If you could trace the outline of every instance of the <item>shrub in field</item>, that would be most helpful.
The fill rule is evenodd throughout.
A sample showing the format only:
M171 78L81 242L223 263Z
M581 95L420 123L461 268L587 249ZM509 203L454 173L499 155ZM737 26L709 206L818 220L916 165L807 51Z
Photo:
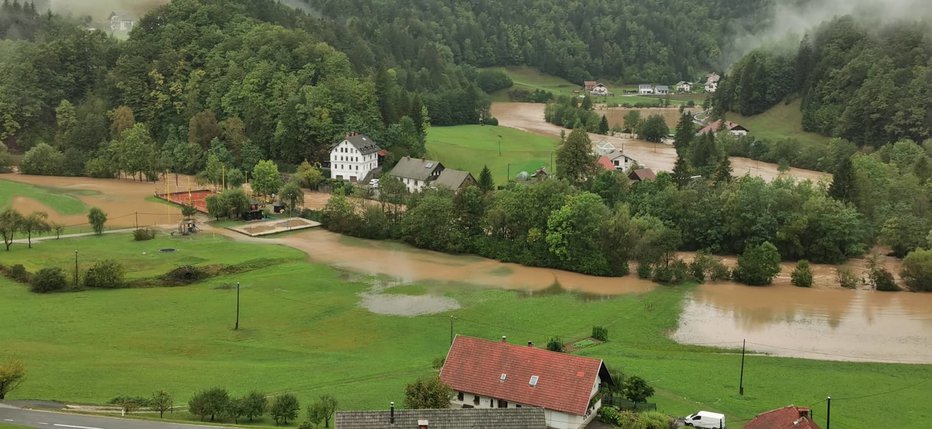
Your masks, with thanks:
M639 278L644 279L651 279L653 272L652 268L649 264L643 263L639 263L637 269L637 274Z
M768 241L756 246L749 246L738 258L737 265L733 274L735 280L748 285L767 285L771 283L773 277L780 272L780 255L776 247Z
M721 259L715 259L711 264L709 271L709 279L713 281L726 281L730 279L731 273L728 267L724 263Z
M124 270L122 265L112 260L104 260L96 263L86 271L84 281L84 286L90 288L119 288L125 286L124 275Z
M892 274L882 266L878 265L873 265L869 271L869 279L873 288L879 291L900 291L901 289L897 285Z
M903 261L901 272L901 276L903 280L910 289L914 291L932 291L932 249L928 250L919 248L909 253Z
M796 286L801 287L812 287L813 276L810 264L807 260L800 260L791 274L791 283Z
M143 407L147 407L150 403L149 399L141 397L127 396L119 396L108 401L108 404L118 405L122 408L127 412L131 412Z
M164 280L170 284L190 284L206 278L210 275L205 271L198 267L190 265L183 265L176 268L164 275Z
M608 331L606 327L600 326L593 326L592 331L592 338L601 341L607 341Z
M63 269L56 267L48 267L40 270L33 276L30 282L31 291L39 293L44 293L64 290L67 286L67 282Z
M836 269L836 276L839 283L843 288L853 289L857 288L857 287L860 282L860 278L853 272L851 268L847 267L840 267Z
M155 238L155 230L151 230L147 228L139 228L134 231L133 235L135 241L145 241L150 240Z
M547 344L547 349L551 351L560 352L565 352L565 345L561 337L552 337Z
M21 282L28 283L31 277L29 272L25 268L22 264L16 264L9 268L9 277L16 281Z
M213 422L218 415L222 415L229 406L230 398L226 389L220 388L214 388L196 393L189 401L188 405L190 413L201 418L202 421L209 417Z

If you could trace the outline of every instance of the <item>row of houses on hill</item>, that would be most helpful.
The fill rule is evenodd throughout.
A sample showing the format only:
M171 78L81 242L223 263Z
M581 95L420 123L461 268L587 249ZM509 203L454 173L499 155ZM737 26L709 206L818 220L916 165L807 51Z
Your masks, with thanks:
M602 405L602 392L616 383L601 359L539 349L529 342L525 345L510 344L505 337L497 341L459 335L453 341L439 375L441 381L454 391L449 408L421 410L396 410L393 402L388 410L337 412L334 429L380 429L399 428L422 429L472 429L487 428L510 429L580 429L586 427L596 416ZM789 406L760 414L745 425L744 429L820 429L814 422L809 408Z

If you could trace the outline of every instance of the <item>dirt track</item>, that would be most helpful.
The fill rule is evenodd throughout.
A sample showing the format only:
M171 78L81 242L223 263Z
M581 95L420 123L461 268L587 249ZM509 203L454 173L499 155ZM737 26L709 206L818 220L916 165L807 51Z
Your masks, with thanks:
M590 139L594 142L605 141L620 149L633 158L641 165L656 171L672 171L676 158L675 149L670 145L652 143L642 140L617 136L606 136L590 133ZM491 113L498 119L500 125L549 136L559 136L562 128L544 121L544 104L534 103L492 103ZM781 176L777 164L762 162L740 157L730 157L735 176L747 174L761 177L769 181ZM785 175L802 180L806 179L815 181L832 179L830 174L816 171L792 168Z

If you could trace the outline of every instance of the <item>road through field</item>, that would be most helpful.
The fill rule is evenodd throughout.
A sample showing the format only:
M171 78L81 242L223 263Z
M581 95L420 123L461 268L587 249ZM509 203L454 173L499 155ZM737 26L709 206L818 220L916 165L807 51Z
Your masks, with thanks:
M558 126L548 123L544 119L544 104L534 103L492 103L491 114L499 120L499 125L545 135L559 136L561 131L570 132ZM670 145L652 143L637 139L617 136L607 136L590 133L590 139L594 142L605 141L622 150L641 165L656 171L672 171L676 158L675 149ZM832 176L827 173L796 168L792 168L785 173L779 173L777 164L757 161L741 157L730 157L734 174L738 176L745 175L758 176L770 181L783 175L801 180L830 181Z

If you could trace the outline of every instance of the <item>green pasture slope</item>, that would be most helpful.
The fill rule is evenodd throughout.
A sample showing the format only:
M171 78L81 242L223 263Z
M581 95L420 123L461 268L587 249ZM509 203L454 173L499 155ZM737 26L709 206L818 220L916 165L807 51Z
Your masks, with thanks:
M144 263L152 268L136 277L168 269L179 260L149 259L153 248L173 247L188 260L202 259L199 263L235 263L249 257L275 259L265 268L183 287L111 290L39 295L28 292L25 286L0 278L0 361L15 357L27 364L28 378L8 399L31 398L100 403L118 395L149 395L157 389L167 389L181 406L198 390L222 385L238 396L254 388L269 393L296 392L303 406L325 393L337 397L340 409L384 409L389 401L403 402L403 386L418 377L432 374L431 362L448 351L451 315L456 333L491 338L507 335L511 342L543 344L553 335L572 340L588 337L594 324L608 327L609 342L577 350L579 354L601 358L628 374L643 376L658 390L653 400L663 412L680 416L701 409L726 412L730 426L739 427L756 413L789 404L812 405L819 423L825 418L824 396L833 395L832 419L838 427L926 428L932 415L926 396L932 366L831 362L759 356L747 357L744 396L737 395L739 356L735 351L680 345L668 339L691 287L660 287L649 293L597 299L570 293L527 294L458 284L417 283L394 291L404 294L437 294L458 300L462 309L434 315L410 317L376 315L361 307L359 293L369 289L375 279L308 262L301 252L274 245L234 243L208 236L180 240L164 236L149 242L134 242L128 234L65 240L2 254L3 261L55 261L72 251L119 259L129 267ZM227 285L242 283L242 329L233 331L236 292ZM257 424L272 426L268 417Z
M551 154L554 153L559 143L558 139L529 133L507 127L475 125L464 125L445 127L431 127L426 141L427 157L442 162L446 167L468 171L477 179L484 165L488 165L496 184L502 184L507 181L509 170L512 178L522 171L532 173L542 166L551 171ZM501 155L499 155L499 141L501 141Z
M552 92L555 96L564 95L568 96L573 95L573 90L582 90L582 82L574 83L561 78L543 73L534 68L523 66L513 66L509 67L496 67L490 68L503 71L513 82L513 87L492 93L492 100L498 102L506 102L511 101L508 96L508 91L514 89L524 89L529 91L540 90ZM652 103L656 102L662 96L644 96L634 95L622 96L623 89L630 91L638 89L636 84L616 85L608 82L604 82L615 95L593 99L599 103L615 103L619 104ZM693 94L672 94L668 97L673 105L685 104L689 99L700 105L706 96L701 93Z
M0 175L0 209L10 208L13 198L17 196L26 196L39 202L64 215L74 215L86 212L87 208L84 203L74 196L84 193L93 193L93 191L73 190L37 186L8 180L4 180Z
M747 117L732 112L726 115L727 119L738 123L749 129L751 134L756 137L771 140L778 140L786 138L796 139L803 143L822 144L827 144L831 138L815 133L807 132L802 129L802 115L800 109L800 99L787 104L780 103L760 114Z

